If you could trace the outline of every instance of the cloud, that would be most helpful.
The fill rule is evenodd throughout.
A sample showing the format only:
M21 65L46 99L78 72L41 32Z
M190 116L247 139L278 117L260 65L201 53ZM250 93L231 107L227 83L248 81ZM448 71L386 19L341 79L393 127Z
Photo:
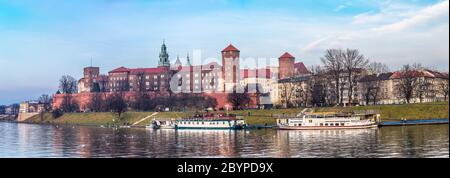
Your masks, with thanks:
M330 26L335 33L321 36L313 40L301 48L307 56L316 57L322 55L323 51L330 48L355 48L359 49L371 59L386 63L395 69L403 64L412 62L412 61L430 65L441 63L438 67L440 69L448 70L448 41L448 9L449 1L445 0L426 7L418 8L412 7L408 9L408 4L404 5L400 4L390 5L386 4L382 7L390 9L388 10L382 10L378 13L369 12L357 15L348 23L350 25Z
M351 1L347 1L346 3L340 5L333 10L336 12L338 12L351 6L352 5Z
M398 22L382 26L374 29L375 31L382 32L392 32L399 31L425 24L432 22L432 21L437 19L439 20L443 18L447 18L448 20L449 8L449 2L450 1L446 0L425 8L417 12L409 17Z
M402 19L403 18L413 15L420 7L416 5L396 2L387 1L381 3L380 6L379 10L373 9L367 12L355 15L351 24L356 25L378 25L390 23L395 22Z

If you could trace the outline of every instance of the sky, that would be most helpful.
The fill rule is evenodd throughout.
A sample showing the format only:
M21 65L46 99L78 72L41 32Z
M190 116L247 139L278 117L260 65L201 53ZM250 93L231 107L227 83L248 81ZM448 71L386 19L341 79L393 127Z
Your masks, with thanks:
M160 47L164 39L167 46L172 63L178 54L184 60L186 53L201 50L203 58L219 58L221 50L231 43L240 49L242 58L276 58L287 51L294 55L298 62L304 62L306 66L321 64L320 59L327 48L346 48L359 49L368 59L387 64L393 71L408 63L421 63L425 66L442 71L449 71L449 0L272 0L39 0L0 0L0 104L9 104L38 98L42 94L53 94L58 88L58 78L67 74L79 79L82 75L83 67L92 65L100 67L102 74L121 66L130 67L153 67L157 65Z

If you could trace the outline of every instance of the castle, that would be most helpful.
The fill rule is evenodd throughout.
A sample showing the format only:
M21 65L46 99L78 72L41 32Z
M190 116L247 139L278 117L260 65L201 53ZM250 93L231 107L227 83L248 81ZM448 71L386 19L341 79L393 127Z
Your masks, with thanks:
M101 93L123 92L129 95L134 92L145 92L155 96L167 96L180 93L193 93L206 95L215 98L218 103L217 109L231 106L227 100L228 93L242 91L243 88L255 88L264 95L251 95L252 101L250 107L256 108L262 105L269 106L277 101L277 87L273 87L278 83L278 79L288 78L301 75L308 75L309 71L302 62L295 63L295 57L288 53L283 54L278 61L280 66L276 67L267 66L261 69L241 69L240 64L240 50L231 44L221 51L222 59L221 64L213 62L207 64L197 65L192 64L188 54L186 64L183 66L178 56L174 65L171 65L166 44L163 42L159 56L158 66L155 68L133 68L120 67L108 72L108 75L100 75L100 67L88 67L84 68L84 77L78 80L78 94L71 94L72 98L76 100L80 106L80 110L86 109L92 93L103 92ZM68 94L57 94L54 98L54 107L57 108L61 105L63 96Z

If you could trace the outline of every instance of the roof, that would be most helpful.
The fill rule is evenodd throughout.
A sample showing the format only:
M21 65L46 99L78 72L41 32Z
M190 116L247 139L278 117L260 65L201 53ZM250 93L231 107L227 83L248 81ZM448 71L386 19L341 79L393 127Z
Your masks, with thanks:
M391 77L391 78L396 79L401 78L401 77L406 75L414 77L418 77L435 78L439 78L448 79L448 73L440 72L427 69L423 69L425 70L419 70L409 71L406 73L405 73L401 71L394 72L394 73Z
M432 74L433 75L435 76L433 77L439 78L448 79L449 77L448 73L433 71L428 69L424 70Z
M139 68L131 69L123 67L119 67L119 68L113 70L108 73L115 73L128 72L132 74L143 73L159 73L167 71L167 69L165 68L160 67L156 68Z
M241 71L241 76L243 76L243 78L263 78L270 79L272 74L270 69L244 69L242 70Z
M359 82L369 82L374 81L389 80L393 74L392 72L387 72L389 73L374 74L365 76L360 79Z
M122 66L123 67L120 67L109 72L110 73L118 73L125 72L129 72L130 69L126 68Z
M307 81L311 79L311 76L309 75L307 76L298 76L289 78L281 79L278 80L278 83L297 83Z
M182 66L176 69L177 71L182 70L187 71L185 70L190 70L190 67L192 67L194 71L195 73L195 71L199 71L201 69L203 71L212 71L214 68L218 70L222 70L221 69L222 66L216 62L210 62L210 63L202 65L185 66Z
M222 50L222 52L235 51L239 51L237 52L241 51L235 47L231 44L229 46Z
M281 56L278 58L296 58L290 54L291 53L286 52Z
M168 70L165 68L137 68L135 69L130 69L130 73L132 74L147 73L160 73L165 72Z
M306 67L303 62L297 62L299 63L294 63L294 69L298 70L297 71L297 74L310 74L310 72Z

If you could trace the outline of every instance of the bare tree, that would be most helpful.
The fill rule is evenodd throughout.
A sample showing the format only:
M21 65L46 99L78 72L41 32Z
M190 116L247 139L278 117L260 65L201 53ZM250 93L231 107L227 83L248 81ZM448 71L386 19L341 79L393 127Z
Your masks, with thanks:
M0 115L1 115L5 114L6 108L6 106L4 105L0 105Z
M435 93L432 88L432 83L431 78L428 78L423 76L417 79L417 86L415 94L419 98L419 102L422 103L425 97L426 98L434 98L433 94Z
M358 70L364 69L367 65L369 60L365 59L364 55L360 54L359 50L355 49L347 49L343 54L343 62L345 73L346 73L348 90L348 100L349 104L352 104L353 100L354 90L354 88L357 84L358 77L357 79L358 73L357 75Z
M108 87L108 76L106 75L99 75L99 79L98 82L100 90L100 92L106 92Z
M371 81L361 82L362 87L361 91L364 98L365 104L368 105L369 105L371 101L373 105L376 105L377 101L378 102L381 90L381 81L377 80L375 80Z
M447 73L447 78L443 80L445 81L440 82L438 87L439 87L440 92L444 97L444 101L448 101L449 89L449 80L448 75Z
M77 92L77 82L72 76L68 75L64 75L60 78L59 83L59 88L62 93L67 94L72 94Z
M410 65L411 64L407 64L402 67L401 71L399 71L398 82L396 87L398 91L398 96L401 98L405 99L407 103L410 103L410 101L414 95L415 90L418 84L417 68L421 65L416 64Z
M105 101L103 97L104 93L93 93L93 96L92 96L90 101L88 105L88 107L92 110L90 111L97 112L101 112L105 110Z
M229 93L227 97L228 101L232 104L234 109L242 109L250 103L251 99L249 94L248 93L248 88L246 87L242 93L235 90L233 92Z
M79 110L79 106L76 100L75 101L71 95L64 95L63 98L62 103L60 107L60 109L64 112L75 112Z
M108 97L106 101L108 110L109 110L118 114L119 118L120 117L122 113L126 112L127 108L127 105L125 100L121 92L114 92Z
M390 72L390 69L389 68L386 64L379 62L374 61L369 64L367 68L368 68L369 75L370 74L377 74Z
M38 101L41 105L42 103L44 107L44 111L47 112L51 110L52 97L46 94L41 95L38 99Z
M314 106L323 106L325 103L325 99L326 91L325 93L326 88L326 84L323 79L324 73L325 73L321 66L317 65L318 66L313 66L309 67L312 75L311 79L307 81L307 94L308 92L310 96L310 103Z
M291 106L292 102L292 97L294 93L295 87L293 83L291 82L283 82L281 83L280 84L280 94L282 99L281 102L282 103L284 108L287 108Z
M339 101L340 97L341 82L340 78L344 69L343 59L344 55L342 50L340 49L327 49L325 53L324 57L321 58L322 63L323 63L325 68L327 69L329 73L331 78L334 79L334 84L335 86L333 87L335 91L333 92L336 96L335 101L335 103L339 104L343 101Z

